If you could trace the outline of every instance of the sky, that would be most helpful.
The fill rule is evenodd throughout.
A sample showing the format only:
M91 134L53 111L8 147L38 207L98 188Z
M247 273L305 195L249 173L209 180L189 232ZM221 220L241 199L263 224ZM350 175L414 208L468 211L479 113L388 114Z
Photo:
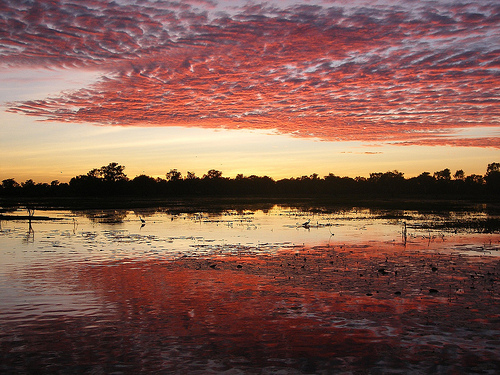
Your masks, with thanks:
M500 4L494 0L429 1L401 0L235 1L199 0L171 1L153 0L0 0L0 179L15 178L18 183L30 178L36 182L67 181L72 177L115 161L124 166L129 179L141 174L163 178L170 169L177 169L184 175L189 171L201 177L210 169L221 170L225 177L254 174L279 179L313 174L368 177L369 173L398 170L408 177L449 168L453 172L462 168L466 174L484 174L489 163L500 161Z

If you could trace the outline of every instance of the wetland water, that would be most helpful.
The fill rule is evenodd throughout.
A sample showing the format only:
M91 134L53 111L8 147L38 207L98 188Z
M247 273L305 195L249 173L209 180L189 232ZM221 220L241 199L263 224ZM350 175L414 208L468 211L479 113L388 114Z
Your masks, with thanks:
M9 212L9 218L0 223L0 373L72 374L169 373L229 374L350 373L500 373L500 233L484 224L499 219L481 210L462 212L373 211L368 209L311 212L284 206L271 206L265 209L186 212L163 209L131 210L37 211L31 221L25 219L26 209Z

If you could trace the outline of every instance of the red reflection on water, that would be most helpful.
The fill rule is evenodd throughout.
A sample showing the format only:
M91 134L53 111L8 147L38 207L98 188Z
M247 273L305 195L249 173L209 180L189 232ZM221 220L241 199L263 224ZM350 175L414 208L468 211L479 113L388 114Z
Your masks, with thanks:
M327 370L364 371L368 369L427 371L438 364L451 372L485 367L500 369L498 326L500 315L497 279L500 272L499 261L492 258L397 251L367 247L341 247L319 246L312 249L290 249L275 255L222 256L206 259L185 257L174 261L143 260L55 266L45 277L55 279L76 293L91 290L99 298L101 312L78 318L59 316L48 319L37 318L13 328L2 337L26 337L21 345L13 345L11 341L2 339L2 349L9 364L13 358L34 356L43 366L45 355L52 355L55 363L68 363L62 357L72 357L71 362L95 371L97 365L110 372L120 364L130 370L179 372L199 370L208 366L215 372L234 368L255 372L264 368L291 368L312 373ZM50 349L44 349L57 335L59 343Z
M139 323L143 332L149 332L178 341L187 341L198 346L210 344L209 352L215 351L217 355L250 357L253 363L270 358L333 357L354 356L358 358L373 357L375 343L381 340L376 324L361 322L350 327L345 318L337 313L357 309L354 305L343 305L348 300L324 290L309 291L294 285L287 286L273 282L278 275L269 275L264 261L254 258L251 265L262 270L262 274L248 274L243 269L248 265L217 263L193 260L186 269L186 264L146 262L108 264L90 269L83 280L84 287L93 289L116 307L117 321ZM392 307L374 302L370 304L357 300L355 304L364 306L365 311L391 312Z

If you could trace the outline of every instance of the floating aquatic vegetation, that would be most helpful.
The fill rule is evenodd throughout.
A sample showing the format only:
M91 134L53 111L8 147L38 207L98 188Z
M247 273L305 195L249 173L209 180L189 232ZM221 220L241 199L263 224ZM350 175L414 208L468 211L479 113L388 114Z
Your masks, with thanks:
M448 221L448 220L423 223L420 226L421 229L427 229L440 230L448 232L459 232L482 233L500 233L500 218L493 218L489 217L487 218L471 218Z

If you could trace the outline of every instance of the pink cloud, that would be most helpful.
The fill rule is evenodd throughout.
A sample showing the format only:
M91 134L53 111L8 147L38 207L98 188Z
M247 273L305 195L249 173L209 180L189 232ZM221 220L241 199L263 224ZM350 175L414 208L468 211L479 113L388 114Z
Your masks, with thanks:
M392 6L330 7L315 5L281 8L275 3L248 6L223 15L212 15L208 12L218 4L202 1L154 3L149 1L122 3L103 1L86 2L81 5L46 0L35 2L38 7L29 9L13 1L5 3L0 23L0 51L4 66L31 65L53 67L71 66L100 68L106 78L87 87L55 97L10 104L8 110L52 121L92 123L102 125L145 126L188 126L265 129L301 137L315 137L327 140L353 140L402 144L442 144L481 147L498 147L498 140L461 139L454 133L461 128L499 126L498 42L493 36L500 32L499 23L492 22L500 11L493 2L470 3L459 8L446 2L424 3L414 10L394 2Z

